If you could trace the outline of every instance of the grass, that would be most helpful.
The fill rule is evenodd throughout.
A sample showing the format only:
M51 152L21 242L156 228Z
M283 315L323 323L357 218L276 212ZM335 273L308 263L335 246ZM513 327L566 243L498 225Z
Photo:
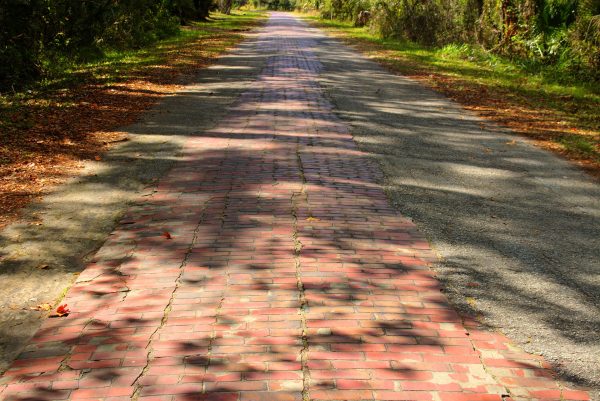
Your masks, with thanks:
M47 105L61 108L74 106L69 100L57 101L56 95L79 85L110 85L142 77L153 68L160 65L167 65L173 74L185 73L185 66L193 66L193 60L170 60L172 55L183 50L187 44L204 41L207 45L201 57L207 58L221 53L242 38L242 32L250 29L260 23L266 15L253 12L235 12L230 15L212 14L210 22L193 22L190 26L183 27L177 35L141 49L133 50L107 50L101 58L89 63L73 63L61 62L61 71L54 71L51 75L18 91L0 93L0 127L26 128L29 123L30 112L29 107L33 103L42 108Z
M475 47L466 45L451 45L441 48L431 48L400 40L379 38L366 28L354 27L351 23L333 20L324 20L312 15L303 14L304 18L345 41L394 72L419 80L463 104L465 108L472 110L483 116L504 124L516 132L535 139L539 145L557 152L574 161L596 176L600 178L600 84L596 82L586 82L579 77L562 74L554 68L508 60Z
M5 100L10 99L14 100L23 97L32 97L48 90L67 88L74 84L85 82L93 79L103 83L121 82L138 73L140 69L150 66L167 63L170 54L188 44L203 39L212 41L207 48L208 52L218 54L239 40L242 32L250 29L260 23L266 15L256 12L234 12L230 15L212 13L209 21L203 22L193 22L189 25L182 27L178 33L171 37L157 42L144 48L124 50L106 49L101 57L91 62L83 63L74 63L63 60L58 63L61 67L59 71L54 71L51 76L34 83L29 87L17 92L1 94L0 99Z
M50 76L19 91L0 94L0 227L15 219L19 209L73 172L86 159L101 159L100 153L105 150L114 142L127 140L115 129L135 121L143 111L150 107L163 96L174 93L181 85L193 81L198 69L205 67L217 56L244 38L244 32L259 26L266 19L263 13L234 11L231 15L213 14L208 22L198 22L182 28L179 34L138 50L110 50L93 62L81 63L65 62Z

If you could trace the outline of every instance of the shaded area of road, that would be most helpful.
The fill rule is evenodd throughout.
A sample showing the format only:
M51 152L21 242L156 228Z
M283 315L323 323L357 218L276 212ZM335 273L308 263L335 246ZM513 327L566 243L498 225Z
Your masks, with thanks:
M106 240L128 205L144 193L150 194L156 181L181 158L180 151L186 139L216 125L227 111L227 107L255 80L265 61L264 55L255 51L258 41L254 33L254 38L238 46L234 53L221 57L216 64L199 72L195 84L187 86L175 96L168 98L144 116L139 123L120 130L127 133L129 140L103 156L103 161L87 163L80 174L25 210L23 219L0 232L0 373L4 370L40 325L41 312L29 310L40 303L54 303L73 282L89 258Z
M495 126L477 118L441 96L409 80L391 74L333 39L321 36L315 49L324 67L320 79L341 118L352 126L352 132L361 149L379 160L384 172L386 190L397 208L405 215L411 217L426 234L443 259L437 264L436 269L455 305L514 338L527 350L542 354L558 368L564 376L578 383L600 388L600 189L597 183L568 163Z

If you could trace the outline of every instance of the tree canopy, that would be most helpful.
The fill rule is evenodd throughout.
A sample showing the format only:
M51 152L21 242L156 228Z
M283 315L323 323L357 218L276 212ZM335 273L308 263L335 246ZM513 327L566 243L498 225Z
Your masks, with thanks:
M178 29L178 25L192 19L206 19L213 4L211 0L9 0L0 0L0 88L11 88L51 70L66 60L92 58L100 55L105 48L134 48L175 33Z
M596 74L600 69L600 0L291 0L295 8L319 10L324 17L354 21L358 24L367 22L370 28L384 37L394 37L429 45L444 45L452 43L464 43L477 44L501 54L523 60L551 64L561 63L574 72L582 69ZM364 18L365 10L369 16L368 23Z

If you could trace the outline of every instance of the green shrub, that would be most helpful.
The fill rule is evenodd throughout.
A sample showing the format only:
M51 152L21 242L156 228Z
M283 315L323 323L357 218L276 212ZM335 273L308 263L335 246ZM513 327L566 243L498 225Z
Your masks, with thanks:
M10 0L0 0L0 90L22 85L26 82L44 75L48 76L75 60L81 61L97 58L107 49L122 49L139 47L176 33L180 23L190 19L205 19L212 4L212 0Z
M563 75L586 80L598 80L600 68L600 0L300 0L298 7L304 9L311 8L319 11L324 18L336 18L341 20L354 21L361 10L371 11L369 29L383 38L390 37L403 39L425 45L442 47L451 43L479 46L493 53L507 57L531 70L545 69L557 75Z

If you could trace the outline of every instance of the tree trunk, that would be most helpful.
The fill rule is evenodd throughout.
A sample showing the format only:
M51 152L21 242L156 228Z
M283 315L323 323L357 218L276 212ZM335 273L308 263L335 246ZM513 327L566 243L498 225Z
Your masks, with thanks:
M211 4L209 0L194 0L194 4L196 11L196 15L197 19L204 21L208 18Z
M232 4L232 0L221 0L220 3L220 11L225 14L229 15L231 12Z

